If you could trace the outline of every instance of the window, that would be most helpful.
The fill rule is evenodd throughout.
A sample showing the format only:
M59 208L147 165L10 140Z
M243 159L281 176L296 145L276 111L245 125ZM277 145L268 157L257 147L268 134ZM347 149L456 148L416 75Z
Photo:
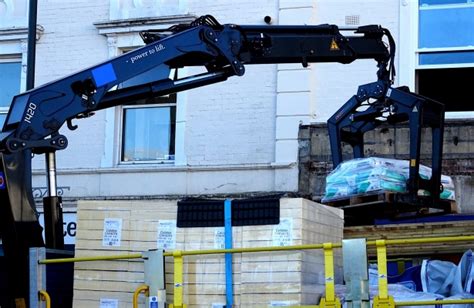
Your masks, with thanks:
M165 161L174 159L174 134L176 107L175 105L165 104L167 105L148 107L124 107L123 114L122 151L122 161Z
M14 96L20 93L21 77L21 62L20 58L9 57L9 58L0 57L0 127L2 127L6 117L9 107Z
M418 39L416 53L417 61L415 74L417 92L444 103L447 111L456 112L474 111L474 104L471 98L470 87L474 78L474 31L474 3L470 0L419 0L418 11Z
M184 147L186 124L186 115L187 97L184 93L145 101L131 102L125 106L105 109L105 149L101 161L101 167L109 168L121 165L136 164L145 162L156 163L171 163L177 166L187 166L187 158L185 154ZM167 29L173 25L190 23L195 20L196 16L189 14L181 15L175 11L172 15L167 15L161 2L152 6L160 10L161 14L143 15L136 19L131 16L120 15L131 13L129 9L121 5L131 1L111 1L110 21L94 23L100 34L107 37L109 57L115 57L136 47L143 46L143 42L138 33L146 29ZM148 81L168 78L175 74L164 66L127 81L120 86L125 87L143 83L145 78L154 77ZM179 8L186 9L187 2L179 0L168 2L174 8L178 8L175 4L179 1ZM161 133L156 132L156 127L162 127L170 125ZM187 69L182 67L180 74L187 75ZM149 150L140 149L141 146L146 146ZM151 122L161 118L161 122ZM140 125L148 122L149 126ZM118 22L111 19L121 19ZM146 25L143 23L146 16ZM167 147L168 153L164 152Z
M122 163L157 162L163 163L174 161L175 149L176 102L176 94L166 96L135 101L133 101L122 107L121 151L120 160ZM168 79L172 73L166 65L161 65L129 80L121 84L118 88L121 89L158 80Z

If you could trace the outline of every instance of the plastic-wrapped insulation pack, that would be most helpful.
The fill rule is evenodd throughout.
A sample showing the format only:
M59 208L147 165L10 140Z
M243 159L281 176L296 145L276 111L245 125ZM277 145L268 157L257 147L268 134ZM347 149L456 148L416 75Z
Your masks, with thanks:
M409 177L409 161L374 157L368 158L359 158L346 161L342 163L334 170L330 173L326 179L326 187L323 202L341 199L352 196L378 192L397 192L402 193L407 191L406 184ZM442 175L441 182L443 189L440 195L440 199L455 200L455 195L454 184L452 180L449 176ZM419 173L421 178L426 179L431 179L431 168L420 164ZM420 190L418 195L429 195L429 192L425 190Z

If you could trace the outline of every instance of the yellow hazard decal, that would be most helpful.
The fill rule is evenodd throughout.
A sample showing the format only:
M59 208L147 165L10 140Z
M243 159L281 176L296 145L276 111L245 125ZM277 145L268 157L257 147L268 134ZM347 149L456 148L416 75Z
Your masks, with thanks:
M416 165L416 159L411 159L410 161L410 165L411 167L415 167Z
M340 49L335 40L333 39L330 46L330 50L335 51L335 50L339 50Z

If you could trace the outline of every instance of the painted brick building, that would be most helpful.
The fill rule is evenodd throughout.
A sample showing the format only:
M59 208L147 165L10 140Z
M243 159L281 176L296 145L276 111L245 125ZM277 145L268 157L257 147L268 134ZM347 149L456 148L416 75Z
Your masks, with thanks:
M69 148L57 153L58 181L65 200L73 203L77 198L113 198L174 195L240 194L283 191L296 192L302 188L298 180L298 132L301 124L323 123L356 92L357 85L375 81L375 61L365 60L348 65L334 64L314 64L307 68L297 65L261 65L248 67L245 76L232 78L224 83L191 90L149 105L122 106L99 112L93 117L78 121L79 129L73 132L62 131L69 139ZM457 0L439 2L427 0L343 1L279 0L245 1L144 0L74 1L43 0L39 2L37 42L36 85L40 85L126 52L143 44L138 33L145 29L162 29L178 23L188 22L201 15L212 14L222 23L249 24L265 24L263 18L270 15L273 24L311 24L334 23L343 27L370 24L381 24L392 32L398 46L396 62L397 74L396 85L407 85L414 90L436 81L435 75L449 70L462 81L473 80L472 35L462 32L472 24L473 6L469 1ZM25 89L27 0L5 0L0 2L0 49L1 83L10 91L1 97L0 120L4 120L11 96ZM34 162L34 184L37 197L45 192L44 159L38 156ZM467 95L447 117L472 119L472 98ZM448 27L457 39L449 39ZM453 25L453 14L460 16ZM194 73L195 69L188 69L184 74ZM433 27L433 20L437 20L439 27ZM453 81L445 88L453 89ZM460 86L456 92L464 91Z

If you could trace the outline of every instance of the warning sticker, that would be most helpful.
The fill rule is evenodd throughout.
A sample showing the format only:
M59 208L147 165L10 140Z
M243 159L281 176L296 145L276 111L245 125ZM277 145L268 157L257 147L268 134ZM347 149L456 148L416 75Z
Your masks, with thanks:
M103 239L102 245L104 246L108 246L117 247L121 246L121 239L122 219L120 218L105 218L104 220Z
M158 226L158 231L157 248L161 248L165 250L175 249L176 245L176 220L160 220Z
M225 231L224 227L217 227L215 228L214 239L214 248L217 249L225 249Z
M118 299L101 298L100 301L100 308L118 308Z
M293 239L293 223L292 218L282 218L279 224L273 227L273 233L272 237L273 241L273 246L288 246L292 245Z

